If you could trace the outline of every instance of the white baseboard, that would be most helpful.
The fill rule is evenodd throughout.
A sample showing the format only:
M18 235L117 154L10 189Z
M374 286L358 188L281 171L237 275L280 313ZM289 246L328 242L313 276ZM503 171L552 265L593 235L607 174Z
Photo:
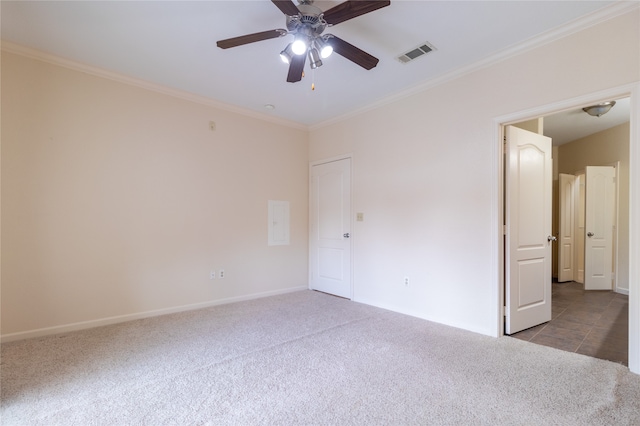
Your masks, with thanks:
M232 303L278 295L304 290L308 290L308 286L300 286L296 287L251 294L247 295L221 299L198 303L167 308L104 318L62 325L6 334L0 336L0 342L4 343L14 341L65 333L135 320L175 313L200 309L219 305Z
M428 321L456 328L491 337L500 337L490 330L477 326L473 324L443 321L443 319L425 315L421 312L403 308L398 306L387 304L383 302L376 301L358 298L354 298L353 301L359 303L365 304L390 311L414 317Z

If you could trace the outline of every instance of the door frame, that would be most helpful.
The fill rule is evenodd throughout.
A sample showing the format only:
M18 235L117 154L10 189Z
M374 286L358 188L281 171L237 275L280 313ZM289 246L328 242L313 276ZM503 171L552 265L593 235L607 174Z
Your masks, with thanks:
M574 109L613 98L629 97L631 106L630 114L629 205L630 210L629 221L629 259L640 258L640 183L640 158L640 82L617 87L497 117L493 119L494 129L493 160L492 210L491 214L494 239L492 245L492 256L494 260L494 288L495 336L500 337L504 336L504 224L504 159L503 152L504 126L537 118L570 109ZM630 262L629 269L629 368L633 373L640 374L640 265Z
M353 154L352 153L316 160L309 162L309 167L307 175L309 180L306 187L309 188L311 176L312 167L341 160L348 159L350 160L350 202L349 223L351 231L350 234L349 254L351 263L350 272L350 295L349 300L355 301L355 289L354 272L355 268L354 261L354 214L353 216L354 208L354 190L353 192L354 163ZM309 264L308 271L308 281L307 286L311 291L311 268ZM310 201L311 193L309 193L307 199L307 204ZM308 249L310 249L311 240L308 240ZM311 212L309 211L308 221L311 217Z
M620 267L619 248L619 236L620 206L620 182L619 178L620 168L620 160L608 165L614 167L616 176L616 181L614 193L614 203L615 209L613 221L615 225L613 246L614 256L614 290L622 294L630 294L627 290L619 288L619 271Z

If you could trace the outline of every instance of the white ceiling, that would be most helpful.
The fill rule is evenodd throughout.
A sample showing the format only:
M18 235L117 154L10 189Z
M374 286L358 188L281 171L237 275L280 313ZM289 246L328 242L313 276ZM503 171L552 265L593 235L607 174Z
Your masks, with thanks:
M246 110L309 126L318 124L369 106L427 84L431 81L490 60L559 27L593 15L617 2L611 1L443 1L392 0L390 6L339 24L326 30L381 59L378 66L369 72L336 54L324 60L324 65L316 70L305 69L305 78L299 83L286 83L287 65L280 62L279 53L290 41L291 35L224 50L217 48L215 41L251 33L286 27L284 14L270 1L5 1L1 3L1 35L3 40L84 64L174 89L191 93ZM426 41L438 49L406 65L394 58ZM314 5L326 11L342 1L316 1ZM274 104L275 110L265 110L265 104ZM546 124L553 127L551 117Z

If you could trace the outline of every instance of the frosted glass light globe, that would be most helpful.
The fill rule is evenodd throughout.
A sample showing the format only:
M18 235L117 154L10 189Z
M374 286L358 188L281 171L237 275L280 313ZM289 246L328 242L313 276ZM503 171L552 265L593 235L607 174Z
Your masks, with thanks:
M306 53L307 49L307 43L302 39L298 38L293 42L292 46L292 50L294 54L298 55L302 55Z

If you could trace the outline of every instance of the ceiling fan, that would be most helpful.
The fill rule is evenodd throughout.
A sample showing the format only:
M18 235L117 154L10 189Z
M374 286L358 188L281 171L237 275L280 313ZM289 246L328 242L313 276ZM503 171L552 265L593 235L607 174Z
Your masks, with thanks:
M314 69L322 65L322 59L327 57L334 52L370 71L380 61L375 57L332 34L322 34L326 28L390 5L390 1L378 0L356 0L346 1L324 12L313 4L314 0L298 0L298 7L290 0L271 0L286 16L286 22L287 30L279 29L264 31L218 41L217 46L223 49L235 47L264 40L281 37L290 34L294 36L294 41L288 44L280 54L281 59L290 65L286 82L297 82L302 79L304 67L307 56L309 57L310 67Z

